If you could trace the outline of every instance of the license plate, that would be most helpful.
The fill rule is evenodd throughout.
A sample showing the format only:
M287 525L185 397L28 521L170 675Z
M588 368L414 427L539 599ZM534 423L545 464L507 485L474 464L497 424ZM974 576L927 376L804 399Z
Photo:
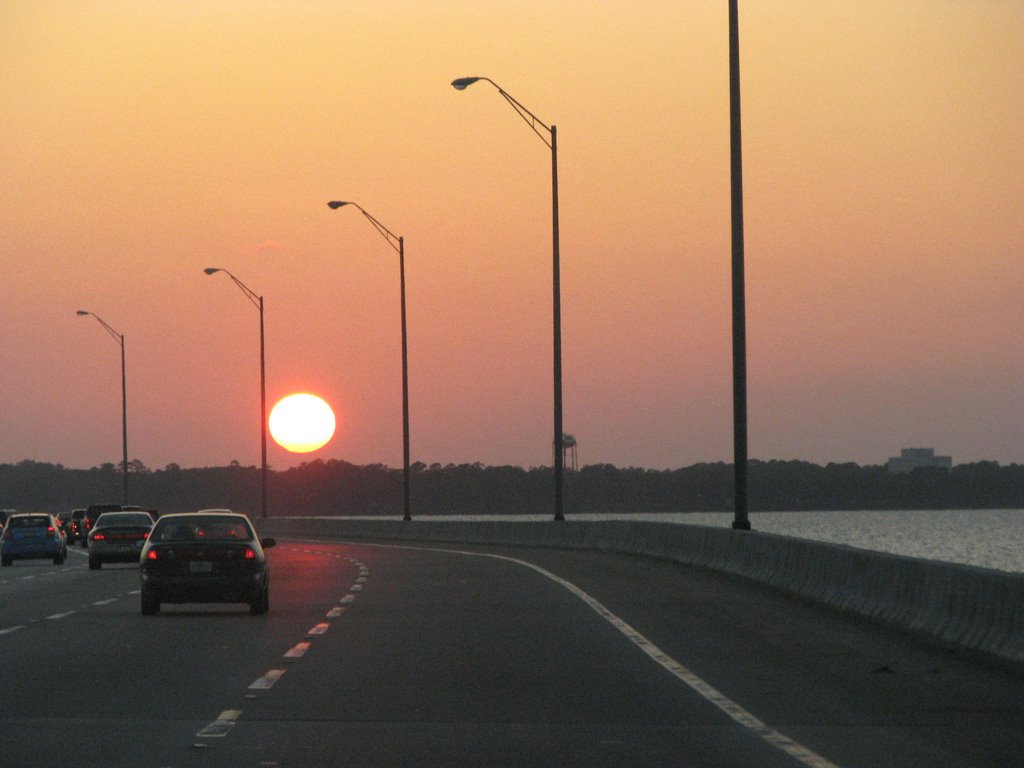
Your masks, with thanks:
M192 573L212 573L212 562L206 561L190 561L189 566L189 571Z

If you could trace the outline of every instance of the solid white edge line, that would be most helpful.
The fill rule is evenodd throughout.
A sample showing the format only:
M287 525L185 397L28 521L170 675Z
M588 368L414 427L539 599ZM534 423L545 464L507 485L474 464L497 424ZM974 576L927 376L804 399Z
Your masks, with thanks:
M719 691L690 670L663 652L635 629L577 586L537 565L514 558L495 554L460 550L360 542L341 542L353 546L363 546L456 554L475 557L484 557L510 562L532 569L561 586L588 605L660 666L696 692L733 720L769 744L777 748L809 768L840 768L838 766L782 733L772 728Z

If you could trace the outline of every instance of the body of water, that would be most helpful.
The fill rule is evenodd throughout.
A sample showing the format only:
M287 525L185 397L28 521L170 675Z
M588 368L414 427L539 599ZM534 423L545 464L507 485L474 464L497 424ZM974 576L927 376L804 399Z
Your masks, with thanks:
M753 530L926 559L958 563L1013 572L1024 573L1024 510L914 510L901 511L756 512L749 515ZM622 519L671 524L685 524L730 527L734 516L730 513L566 514L569 520L599 520ZM550 520L550 515L502 515L470 518L463 516L430 516L429 520Z

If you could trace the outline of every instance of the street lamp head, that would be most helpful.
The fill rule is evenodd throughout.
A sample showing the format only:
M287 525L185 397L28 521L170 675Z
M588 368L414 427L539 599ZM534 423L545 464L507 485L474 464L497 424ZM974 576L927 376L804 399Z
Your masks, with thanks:
M222 271L221 268L218 268L208 267L204 269L204 273L208 275L211 275L217 272Z
M84 310L77 310L76 313L77 316L86 316L92 313L89 312Z
M469 86L481 79L480 77L463 77L452 81L451 84L456 90L464 90Z
M350 204L348 201L340 201L335 200L327 202L327 204L331 209L335 210L343 206Z

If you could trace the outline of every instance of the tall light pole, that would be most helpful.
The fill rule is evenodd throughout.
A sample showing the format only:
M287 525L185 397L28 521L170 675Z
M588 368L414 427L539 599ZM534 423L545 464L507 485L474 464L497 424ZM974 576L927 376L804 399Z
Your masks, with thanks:
M748 516L747 482L748 466L747 441L747 394L744 251L740 93L740 72L738 18L738 0L729 0L729 53L730 101L732 263L733 357L734 433L734 529L747 530L751 528Z
M260 338L260 412L261 434L261 517L267 518L267 433L266 388L265 363L264 306L264 297L259 296L229 271L225 269L208 267L204 269L205 274L210 275L219 272L226 274L240 289L243 293L257 308L259 312Z
M123 459L122 463L123 475L123 504L128 505L128 448L127 425L126 390L126 373L125 336L116 331L97 315L89 311L83 310L77 310L77 316L93 316L120 346L121 350L122 413L122 437Z
M410 448L409 423L408 378L407 338L404 257L404 238L393 233L358 204L350 201L334 201L326 203L333 211L350 204L360 211L364 216L378 231L399 255L400 269L401 341L402 367L402 403L403 425L403 455L404 505L403 520L411 521L410 498Z
M496 88L501 96L510 104L551 151L552 183L553 278L553 369L554 391L554 469L555 479L554 520L564 520L563 503L564 471L564 443L562 397L560 278L558 195L557 154L557 130L555 125L548 126L489 78L473 76L455 79L451 84L455 89L460 91L481 80L488 82ZM537 128L545 130L547 135Z

